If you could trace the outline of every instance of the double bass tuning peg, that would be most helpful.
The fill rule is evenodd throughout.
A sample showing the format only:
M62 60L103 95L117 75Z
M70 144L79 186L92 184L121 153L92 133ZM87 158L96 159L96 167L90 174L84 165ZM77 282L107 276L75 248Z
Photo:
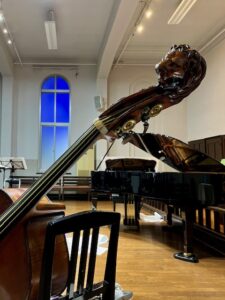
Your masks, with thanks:
M143 133L144 135L147 131L149 127L149 123L148 121L150 116L149 111L150 113L150 109L149 107L145 107L143 111L141 116L141 120L143 123L143 128L144 126Z

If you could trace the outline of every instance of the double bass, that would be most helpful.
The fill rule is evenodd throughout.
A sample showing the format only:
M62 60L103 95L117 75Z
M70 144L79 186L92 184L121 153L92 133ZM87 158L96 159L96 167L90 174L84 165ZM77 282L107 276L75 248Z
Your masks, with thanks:
M120 138L132 131L138 122L143 122L145 133L148 128L148 120L158 114L163 110L180 102L198 87L205 75L206 65L204 58L195 50L186 45L175 45L155 68L158 75L158 84L122 99L102 113L84 133L29 189L19 195L15 201L10 200L10 195L0 194L0 204L2 208L0 218L0 256L1 260L0 275L0 300L33 300L37 298L40 275L40 270L39 266L42 259L43 248L42 243L44 239L46 226L49 219L58 217L59 209L55 209L55 213L48 214L40 208L40 202L53 185L80 156L94 143L99 139L104 138L110 141ZM67 277L67 267L68 257L65 244L62 239L58 244L57 260L54 268L53 291L54 295L60 294L64 288Z

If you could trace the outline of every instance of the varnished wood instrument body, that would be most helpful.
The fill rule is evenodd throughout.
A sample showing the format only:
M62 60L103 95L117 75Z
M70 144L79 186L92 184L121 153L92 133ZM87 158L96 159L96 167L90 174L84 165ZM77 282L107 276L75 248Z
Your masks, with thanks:
M38 181L33 184L21 197L12 204L6 199L0 195L1 201L4 208L0 216L0 257L2 262L0 270L0 299L9 300L36 300L35 295L38 288L39 275L38 274L39 266L36 270L36 261L41 261L42 257L42 247L35 241L44 239L45 225L44 217L45 213L42 211L43 222L37 223L33 222L36 217L41 216L37 204L40 200L51 188L54 184L67 170L87 149L90 146L100 138L104 138L111 140L122 137L132 130L135 125L141 121L146 125L148 119L155 116L163 110L180 102L196 88L204 77L206 69L206 65L204 60L198 52L185 45L181 45L172 47L168 54L156 67L156 71L159 76L158 81L158 85L154 86L122 99L104 112L99 117L94 123L41 177ZM60 275L62 279L57 281L56 287L53 293L56 293L63 289L66 276L66 271L63 267ZM63 266L67 255L65 253L57 255L60 260L60 266Z
M47 196L43 196L36 206L32 208L29 212L11 231L1 242L0 295L0 299L9 300L13 299L17 300L36 299L37 297L42 259L42 255L44 243L45 233L47 223L54 218L64 215L65 204L51 202ZM53 283L53 289L55 295L61 293L65 286L67 278L68 258L68 254L65 237L61 236L56 242L56 249L53 272L54 276ZM0 191L0 211L1 213L15 202L25 191L25 189L6 189Z

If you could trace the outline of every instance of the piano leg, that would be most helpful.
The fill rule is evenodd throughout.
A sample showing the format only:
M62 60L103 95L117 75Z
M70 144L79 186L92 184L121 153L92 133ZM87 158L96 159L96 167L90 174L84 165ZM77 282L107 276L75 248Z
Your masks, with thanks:
M167 208L167 224L170 226L172 226L172 222L173 224L172 220L172 216L174 209L172 205L168 205Z
M91 192L90 198L92 206L92 209L95 210L97 209L98 195L99 194L95 192Z
M187 207L186 207L184 211L185 216L184 225L184 252L176 253L174 255L175 258L189 262L196 263L198 262L198 258L193 252L193 226L194 220L195 208Z
M139 197L133 194L124 193L124 225L135 226L138 228L139 228L139 208L140 202Z
M128 211L127 213L128 209L128 199L129 197L127 193L125 194L124 195L124 222L123 220L124 224L124 225L128 225Z
M135 225L139 228L140 211L141 207L141 197L136 195L134 195L134 201L135 217Z

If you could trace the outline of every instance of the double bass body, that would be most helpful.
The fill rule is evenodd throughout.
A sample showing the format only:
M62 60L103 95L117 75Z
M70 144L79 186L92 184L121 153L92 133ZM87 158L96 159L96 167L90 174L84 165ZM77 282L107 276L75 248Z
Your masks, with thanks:
M37 298L40 275L45 234L47 223L54 218L64 215L64 205L59 203L52 203L45 195L36 206L16 225L4 239L0 241L0 257L1 261L0 280L0 300L34 300ZM53 293L57 295L61 293L65 286L67 278L68 258L68 253L65 238L63 235L57 241L53 272ZM6 190L0 190L0 213L2 213L20 197L24 191L23 189L8 189Z

